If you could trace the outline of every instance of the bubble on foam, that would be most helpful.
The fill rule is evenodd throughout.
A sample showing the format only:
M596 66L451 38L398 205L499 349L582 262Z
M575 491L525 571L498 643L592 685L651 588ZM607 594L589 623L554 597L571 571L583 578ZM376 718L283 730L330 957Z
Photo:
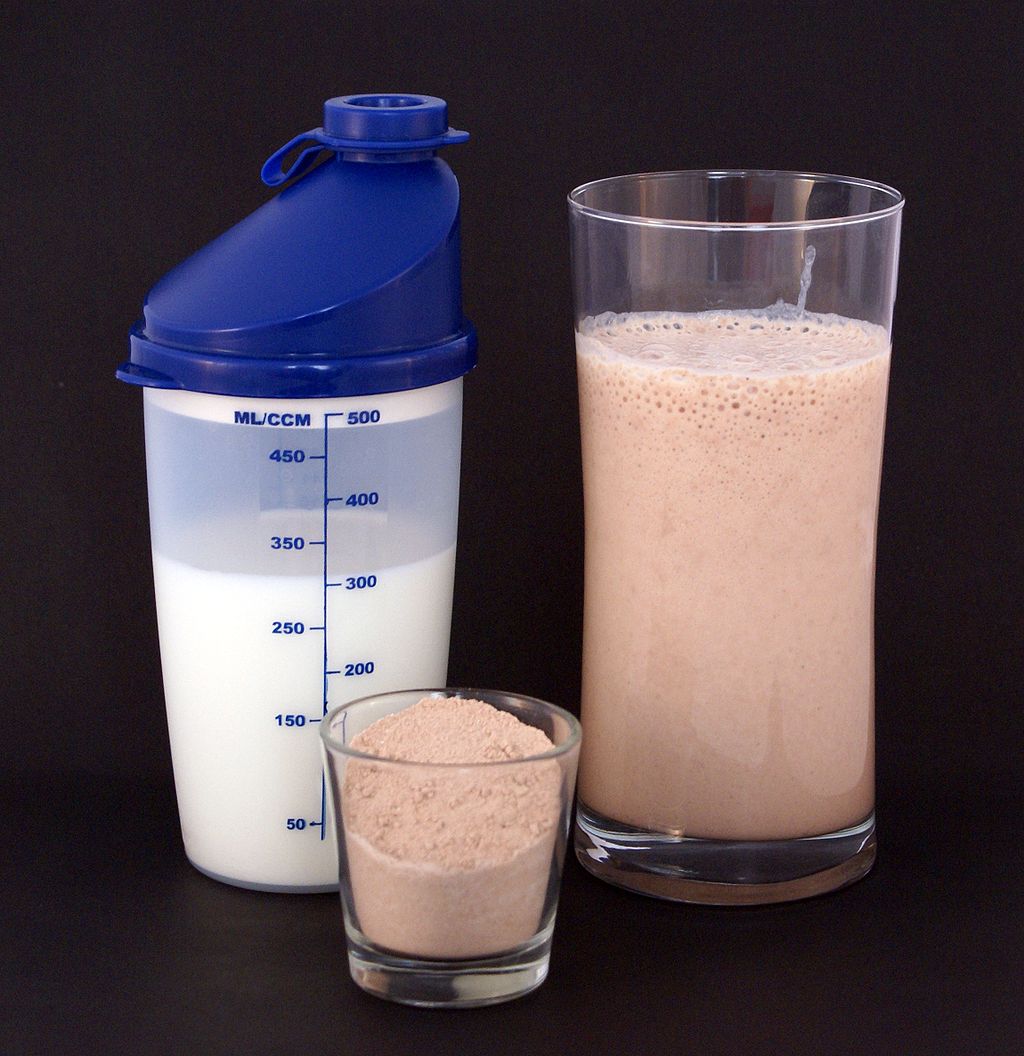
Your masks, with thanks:
M656 362L671 359L673 352L672 347L666 344L654 343L648 343L638 347L633 358L644 361L651 361Z

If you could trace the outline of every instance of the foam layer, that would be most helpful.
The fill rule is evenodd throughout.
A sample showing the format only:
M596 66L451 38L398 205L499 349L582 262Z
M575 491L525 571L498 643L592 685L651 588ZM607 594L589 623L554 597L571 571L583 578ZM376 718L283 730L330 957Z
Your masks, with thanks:
M766 377L824 371L870 359L888 348L888 337L883 327L838 316L798 312L791 306L780 304L768 309L731 313L608 313L584 320L579 329L578 344L579 351L627 361L639 367L680 368L688 372Z
M591 321L577 336L581 400L600 427L632 445L639 441L638 422L643 418L643 435L652 449L638 469L645 477L668 472L657 460L686 453L731 492L747 486L752 473L769 486L777 469L765 462L765 453L787 450L802 460L804 451L820 450L824 437L834 437L838 428L846 443L857 444L876 435L879 389L884 393L888 369L889 342L884 328L835 317L809 316L796 320L764 311L732 315L714 313L606 315ZM729 445L727 467L714 456L724 443ZM695 443L704 451L699 460L692 457Z

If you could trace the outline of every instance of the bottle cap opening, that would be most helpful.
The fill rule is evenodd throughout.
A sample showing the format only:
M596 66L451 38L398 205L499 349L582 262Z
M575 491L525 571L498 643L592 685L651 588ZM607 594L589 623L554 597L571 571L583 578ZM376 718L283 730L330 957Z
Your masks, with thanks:
M465 142L469 137L467 132L448 127L447 103L441 98L405 93L370 93L331 98L324 103L324 127L310 130L292 139L268 158L261 171L261 177L268 186L277 186L308 171L317 163L323 150L332 150L349 159L397 161L421 160L440 148ZM297 147L301 149L297 157L289 161Z
M371 93L336 97L325 101L323 129L325 136L345 142L353 147L360 144L377 145L385 143L393 145L414 144L418 147L431 145L440 146L457 141L451 135L463 135L448 128L448 104L442 99L426 95Z

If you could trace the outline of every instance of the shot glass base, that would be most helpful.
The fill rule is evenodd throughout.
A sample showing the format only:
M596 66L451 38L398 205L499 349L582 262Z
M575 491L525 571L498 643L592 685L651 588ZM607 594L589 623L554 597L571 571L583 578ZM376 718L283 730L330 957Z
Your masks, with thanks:
M874 814L856 826L820 836L774 841L721 841L646 832L602 816L580 803L576 812L575 847L577 859L588 872L610 884L653 897L688 903L724 906L757 905L805 899L844 887L863 877L873 866L876 854Z
M361 935L348 934L348 956L351 978L367 993L393 1002L420 1007L447 1008L473 1008L505 1002L525 995L540 986L547 977L551 943L551 928L532 942L509 953L485 958L445 961L404 956L372 945Z

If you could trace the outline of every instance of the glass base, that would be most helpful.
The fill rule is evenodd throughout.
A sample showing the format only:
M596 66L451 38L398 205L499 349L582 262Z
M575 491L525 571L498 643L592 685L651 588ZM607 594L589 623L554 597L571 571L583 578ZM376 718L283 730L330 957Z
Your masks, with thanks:
M500 1003L525 995L541 985L548 974L552 929L550 927L528 944L506 954L485 958L444 961L405 956L374 946L358 933L348 930L348 958L352 978L363 990L377 997L404 1004L422 1007L453 1008L471 1008Z
M859 825L819 836L778 841L726 841L674 836L641 830L602 816L580 803L576 809L575 854L584 868L598 878L625 889L658 898L689 903L724 906L769 904L808 898L841 888L863 877L873 866L876 854L874 813Z

